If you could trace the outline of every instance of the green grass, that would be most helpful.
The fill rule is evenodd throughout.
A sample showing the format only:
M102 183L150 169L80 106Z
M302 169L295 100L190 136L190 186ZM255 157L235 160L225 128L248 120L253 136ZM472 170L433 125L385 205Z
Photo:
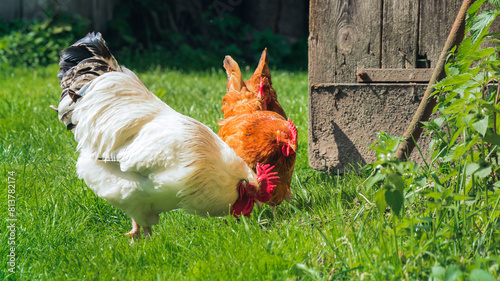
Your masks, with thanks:
M484 242L484 247L478 248L477 229L463 230L461 237L419 236L413 232L396 231L372 204L367 203L357 192L365 176L352 173L341 176L323 174L309 168L307 158L307 73L273 72L273 81L282 105L297 125L299 136L296 170L292 184L292 191L296 197L293 201L279 205L275 221L269 207L255 209L251 217L238 221L231 217L217 218L199 218L177 210L163 214L159 224L153 227L153 239L129 245L130 238L122 235L131 229L130 220L123 213L95 195L75 173L76 145L72 135L57 119L57 114L48 107L58 104L60 92L56 66L35 69L2 69L0 76L0 155L3 175L0 190L0 217L7 218L8 173L14 170L16 204L15 208L16 224L15 232L8 231L9 222L3 218L0 222L0 234L3 244L0 262L0 278L7 279L36 280L234 280L339 280L427 280L440 274L438 265L452 272L455 266L464 272L480 268L499 278L499 257L498 237ZM225 92L226 76L222 69L185 73L159 69L137 74L148 88L177 111L200 120L216 132L222 98ZM15 233L16 274L9 274L7 265L9 250L8 237ZM373 202L373 192L367 192L367 198ZM446 218L444 224L453 222L453 218Z

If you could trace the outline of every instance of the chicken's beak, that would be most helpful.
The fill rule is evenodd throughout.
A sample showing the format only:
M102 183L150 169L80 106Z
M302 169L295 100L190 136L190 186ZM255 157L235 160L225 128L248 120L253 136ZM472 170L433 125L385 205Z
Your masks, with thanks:
M291 144L289 145L290 147L293 151L292 153L295 153L297 149L297 144Z

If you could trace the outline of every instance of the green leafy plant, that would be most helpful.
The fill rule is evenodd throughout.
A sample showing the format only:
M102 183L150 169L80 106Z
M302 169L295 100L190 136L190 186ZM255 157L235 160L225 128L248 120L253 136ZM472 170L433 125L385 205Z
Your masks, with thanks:
M375 202L380 212L384 212L387 206L390 206L391 210L397 215L399 216L404 203L404 192L406 185L403 176L407 167L407 163L404 163L397 160L395 153L400 143L403 139L399 137L391 136L383 132L378 134L379 139L369 148L375 151L378 160L369 166L373 171L373 175L366 184L369 189L375 184L382 181L383 182L381 186L375 194Z
M76 19L70 20L63 16L59 17L51 17L43 22L17 22L9 23L1 22L0 27L0 63L15 66L22 66L26 67L53 64L59 62L59 52L73 43L77 37L73 34L80 34L89 21L83 19Z
M490 254L499 252L500 182L498 154L500 145L500 61L497 54L500 33L488 33L488 29L500 11L500 1L490 1L494 8L478 12L486 0L476 2L469 10L466 27L467 36L459 46L450 53L445 69L447 76L433 86L438 102L434 110L434 119L423 124L432 138L428 152L417 147L424 160L421 166L411 162L401 162L393 156L402 139L380 132L378 141L369 148L376 152L377 161L367 166L370 176L364 187L371 191L374 203L383 214L389 206L394 216L391 225L385 225L393 230L395 239L411 233L415 237L412 243L420 244L420 252L441 253L452 246L455 254L446 259L436 259L431 276L436 280L446 280L468 278L472 280L493 280ZM483 259L486 263L467 262L460 258L465 256ZM465 239L473 239L473 247L464 247Z

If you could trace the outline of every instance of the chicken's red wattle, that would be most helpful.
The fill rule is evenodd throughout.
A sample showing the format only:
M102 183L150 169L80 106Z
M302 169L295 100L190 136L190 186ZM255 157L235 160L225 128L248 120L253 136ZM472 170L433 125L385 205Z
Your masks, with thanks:
M238 185L238 190L239 196L237 201L232 205L231 210L231 214L236 218L242 215L249 217L253 209L254 204L255 200L255 197L250 195L245 188L243 181L240 181Z

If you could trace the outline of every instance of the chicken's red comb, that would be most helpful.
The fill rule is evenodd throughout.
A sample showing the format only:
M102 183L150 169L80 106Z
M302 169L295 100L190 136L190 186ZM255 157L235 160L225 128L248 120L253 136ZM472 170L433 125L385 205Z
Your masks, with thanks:
M262 164L257 163L257 168L256 166L258 180L260 185L260 190L257 195L257 199L261 202L266 202L270 199L277 184L280 183L278 173L276 172L270 172L275 168L269 164L260 165Z
M259 98L262 99L262 104L265 110L266 109L267 111L268 104L267 106L266 97L264 95L264 88L263 77L260 77L260 81L258 93Z
M258 95L262 97L264 93L263 90L264 85L263 81L263 77L260 77L259 89L258 94Z
M297 129L292 120L290 119L287 120L287 125L290 132L291 143L296 144L297 138L298 132L297 134Z

